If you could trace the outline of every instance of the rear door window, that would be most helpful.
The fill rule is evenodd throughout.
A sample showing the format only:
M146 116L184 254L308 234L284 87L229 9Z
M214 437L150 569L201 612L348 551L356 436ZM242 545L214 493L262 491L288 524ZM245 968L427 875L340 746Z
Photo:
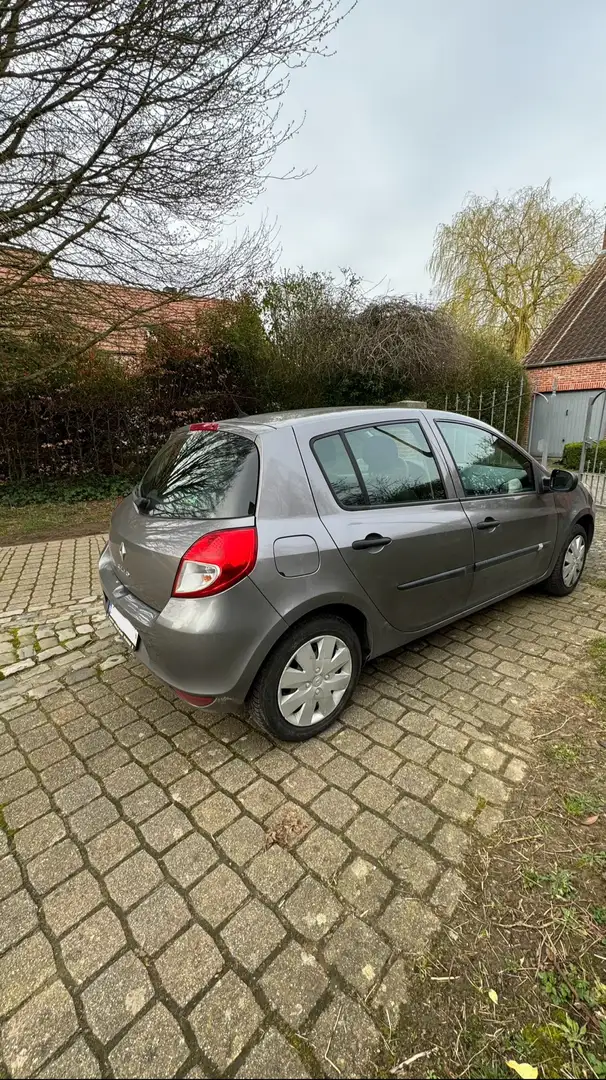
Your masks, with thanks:
M188 519L240 518L254 515L256 507L259 467L258 451L253 441L234 432L223 430L199 430L181 429L172 435L156 455L135 491L135 500L141 512L155 516Z
M414 420L350 430L314 439L313 448L336 500L345 508L398 505L446 499L446 492L435 458L419 423Z

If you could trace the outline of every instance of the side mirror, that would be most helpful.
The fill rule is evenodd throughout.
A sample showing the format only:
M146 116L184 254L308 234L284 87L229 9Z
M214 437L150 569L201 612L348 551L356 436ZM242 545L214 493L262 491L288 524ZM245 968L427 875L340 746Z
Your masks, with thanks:
M575 489L578 484L578 475L572 473L566 470L556 468L552 470L550 477L543 479L543 490L555 492L569 492Z

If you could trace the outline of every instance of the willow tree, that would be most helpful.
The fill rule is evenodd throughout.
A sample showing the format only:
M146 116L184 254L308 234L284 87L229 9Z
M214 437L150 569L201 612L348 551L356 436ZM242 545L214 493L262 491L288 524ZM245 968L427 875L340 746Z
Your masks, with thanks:
M600 227L598 216L586 200L577 195L560 202L552 195L549 181L538 187L525 187L506 197L485 198L471 193L450 224L439 224L428 269L434 277L436 295L458 322L498 335L516 359L521 359L596 256L599 245Z

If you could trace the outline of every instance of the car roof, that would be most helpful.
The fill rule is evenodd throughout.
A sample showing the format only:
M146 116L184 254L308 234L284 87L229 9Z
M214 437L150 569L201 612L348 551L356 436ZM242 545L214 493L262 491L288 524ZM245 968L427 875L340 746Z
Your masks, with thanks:
M274 428L286 426L302 429L313 424L316 428L319 421L326 421L321 425L327 431L334 430L336 425L354 426L416 419L423 415L436 419L446 419L471 422L492 431L496 430L480 420L457 413L442 410L402 407L395 405L386 406L326 408L293 410L232 418L219 422L223 425L259 433L264 428Z

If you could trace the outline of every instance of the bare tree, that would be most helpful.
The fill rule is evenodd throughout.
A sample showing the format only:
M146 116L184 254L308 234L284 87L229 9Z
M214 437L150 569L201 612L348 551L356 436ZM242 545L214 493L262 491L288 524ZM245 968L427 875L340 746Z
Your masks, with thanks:
M170 302L176 294L227 295L251 269L256 274L266 247L266 231L244 236L227 247L220 242L222 231L239 206L253 198L262 187L275 149L294 129L279 123L279 104L288 82L289 69L323 49L323 42L343 13L342 0L5 0L0 6L0 246L31 249L30 258L18 260L0 280L0 318L18 325L24 310L40 302L50 265L64 278L91 278L100 283L97 301L103 308L106 282L133 283L145 288L174 290L162 302ZM48 285L48 304L58 294ZM114 312L114 325L124 313Z

